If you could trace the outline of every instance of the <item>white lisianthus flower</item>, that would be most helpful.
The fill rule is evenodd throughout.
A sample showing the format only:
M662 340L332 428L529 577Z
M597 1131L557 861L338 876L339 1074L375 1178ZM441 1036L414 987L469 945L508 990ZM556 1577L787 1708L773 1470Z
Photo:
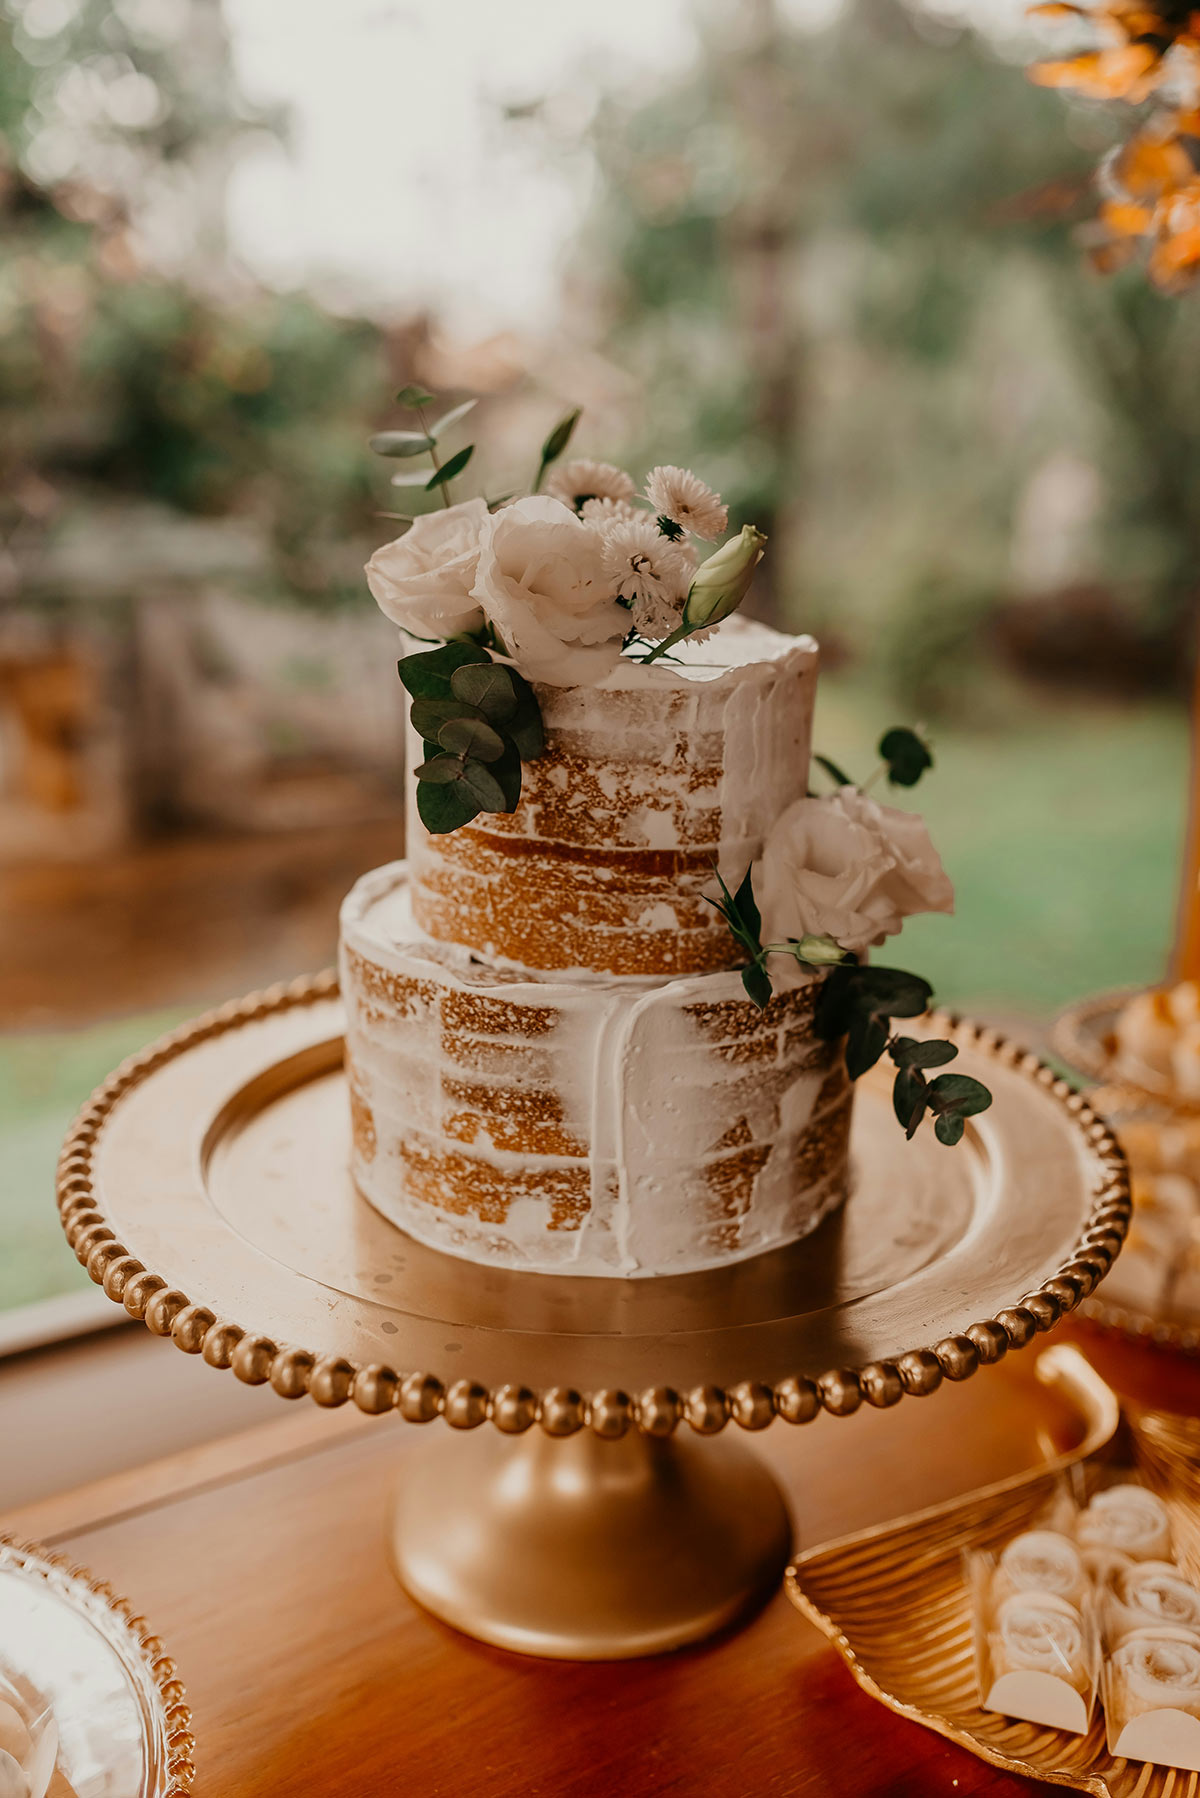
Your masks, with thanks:
M651 642L661 640L678 626L694 568L694 559L682 548L674 545L660 533L655 523L643 513L635 517L610 523L602 533L604 565L617 597L629 608L634 626L640 635Z
M626 472L612 464L584 459L573 459L554 466L546 482L546 493L578 512L587 501L593 499L632 500L636 485Z
M457 634L477 631L484 623L483 612L471 593L476 574L481 539L490 522L486 501L477 498L419 517L404 536L378 549L366 566L366 578L371 592L384 614L416 637L446 639Z
M920 815L879 804L850 786L826 797L798 799L782 814L768 835L753 874L753 887L762 915L762 942L783 942L809 934L830 936L843 948L856 954L898 932L907 916L925 912L953 912L954 891Z
M684 531L709 541L719 538L727 527L728 511L718 495L691 471L672 465L655 467L647 477L645 493L655 513L670 520Z
M531 496L517 501L491 518L480 551L473 594L519 670L531 679L562 686L598 683L617 663L630 620L628 612L615 600L613 584L605 571L602 535L582 523L561 501L545 496Z

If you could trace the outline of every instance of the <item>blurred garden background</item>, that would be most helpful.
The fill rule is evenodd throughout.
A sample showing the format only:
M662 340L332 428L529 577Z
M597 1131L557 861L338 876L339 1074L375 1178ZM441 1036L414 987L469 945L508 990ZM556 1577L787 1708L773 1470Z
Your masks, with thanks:
M401 715L392 637L360 578L369 552L394 532L388 470L365 447L404 381L482 401L471 423L481 481L501 488L564 409L584 406L577 447L629 465L689 464L773 539L754 601L761 616L820 636L827 660L817 737L827 755L864 770L887 724L923 721L939 764L919 793L959 892L958 920L917 919L904 947L949 1002L1029 1024L1085 991L1158 977L1170 946L1187 788L1187 725L1200 546L1200 300L1157 295L1136 269L1101 279L1086 266L1075 231L1095 206L1092 172L1115 128L1108 111L1030 87L1021 72L1032 48L1017 0L660 0L654 9L614 0L599 15L538 0L343 0L0 0L0 1308L61 1291L77 1278L50 1203L56 1147L76 1105L120 1057L201 1005L331 960L340 893L401 845Z

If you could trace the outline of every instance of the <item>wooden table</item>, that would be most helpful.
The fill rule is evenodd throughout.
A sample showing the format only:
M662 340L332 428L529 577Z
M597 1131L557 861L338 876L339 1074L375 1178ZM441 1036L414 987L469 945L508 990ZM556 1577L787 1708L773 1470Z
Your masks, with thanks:
M385 1552L384 1521L391 1491L423 1444L420 1428L303 1406L231 1438L9 1514L6 1525L62 1547L133 1598L171 1646L195 1712L199 1798L632 1798L941 1798L1022 1798L1036 1789L893 1715L858 1690L836 1653L780 1594L743 1630L696 1650L647 1661L604 1665L539 1662L490 1649L451 1631L415 1607L393 1581ZM1031 1350L927 1402L908 1399L895 1411L772 1429L756 1440L792 1498L801 1542L809 1546L1012 1473L1072 1437L1073 1419L1036 1384ZM1200 1411L1200 1373L1150 1351L1133 1351L1079 1327L1072 1335L1118 1389L1183 1410Z

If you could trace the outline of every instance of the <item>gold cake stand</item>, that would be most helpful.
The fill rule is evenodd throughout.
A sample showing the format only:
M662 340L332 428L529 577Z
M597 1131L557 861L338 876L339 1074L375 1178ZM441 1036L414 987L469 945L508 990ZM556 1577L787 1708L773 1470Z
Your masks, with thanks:
M767 1468L734 1435L930 1394L1025 1344L1089 1294L1119 1250L1130 1214L1126 1167L1111 1132L1054 1072L992 1031L938 1015L910 1027L954 1038L962 1070L986 1079L996 1101L952 1151L924 1132L905 1145L881 1070L860 1082L854 1129L855 1190L845 1209L799 1245L723 1268L679 1277L632 1279L536 1275L477 1265L419 1245L357 1196L348 1173L350 1127L335 976L327 973L230 1004L167 1037L120 1067L84 1108L62 1153L58 1193L66 1235L91 1276L132 1315L210 1365L288 1397L453 1425L404 1478L392 1523L396 1567L411 1595L458 1628L513 1650L572 1658L621 1658L677 1647L725 1626L776 1588L791 1547L787 1508Z

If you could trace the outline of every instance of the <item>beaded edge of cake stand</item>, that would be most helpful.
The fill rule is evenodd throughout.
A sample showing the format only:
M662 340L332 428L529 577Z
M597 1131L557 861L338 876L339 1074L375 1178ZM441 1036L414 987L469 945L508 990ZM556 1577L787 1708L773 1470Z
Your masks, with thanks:
M59 1158L57 1190L61 1221L70 1246L93 1281L154 1333L251 1385L269 1384L282 1398L310 1397L325 1408L351 1402L368 1414L398 1413L409 1422L429 1422L441 1415L453 1428L471 1429L489 1420L503 1432L516 1435L536 1425L550 1436L566 1436L586 1427L602 1438L619 1438L630 1428L665 1438L683 1421L700 1435L715 1435L731 1421L749 1431L762 1429L778 1418L793 1424L809 1422L822 1412L846 1417L865 1404L888 1409L906 1395L927 1397L946 1379L958 1383L1049 1329L1093 1291L1117 1255L1126 1234L1131 1208L1128 1172L1114 1134L1081 1095L1036 1056L994 1031L937 1011L931 1022L965 1046L979 1046L1050 1093L1082 1133L1098 1165L1094 1204L1069 1258L1057 1272L1011 1307L935 1344L857 1368L834 1368L814 1378L799 1373L773 1384L745 1380L726 1389L705 1384L683 1392L656 1386L633 1395L612 1388L584 1394L570 1388L489 1387L466 1378L446 1383L432 1374L315 1355L302 1347L276 1343L198 1305L139 1260L117 1238L97 1202L92 1175L92 1151L105 1119L126 1091L169 1060L230 1029L297 1007L337 997L337 970L330 969L233 1000L177 1029L123 1062L82 1107Z

